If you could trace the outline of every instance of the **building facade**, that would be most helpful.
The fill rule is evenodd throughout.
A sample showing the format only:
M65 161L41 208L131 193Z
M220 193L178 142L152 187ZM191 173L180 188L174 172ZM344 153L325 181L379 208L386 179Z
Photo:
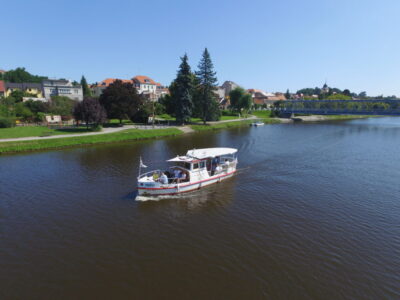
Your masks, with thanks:
M38 98L43 98L42 84L38 83L14 83L6 82L4 83L5 87L5 97L6 97L10 96L13 91L19 90L30 94Z
M46 79L48 80L43 80L42 85L43 93L45 98L49 100L53 96L64 96L76 101L83 101L83 91L81 85L73 85L71 81L63 79Z
M286 99L283 93L269 93L262 90L256 89L250 89L246 91L251 94L253 101L254 104L259 105L267 105L265 106L270 107L277 101L281 101L286 100Z
M157 88L157 84L154 80L147 76L139 75L132 78L132 81L139 94L146 93L152 94L156 94Z
M5 87L5 82L1 80L0 81L0 97L5 97L6 88Z

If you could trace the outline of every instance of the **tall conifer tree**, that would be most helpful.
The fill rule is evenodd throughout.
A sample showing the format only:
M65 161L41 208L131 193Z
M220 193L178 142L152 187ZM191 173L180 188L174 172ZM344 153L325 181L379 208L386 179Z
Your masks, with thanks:
M192 73L190 67L188 63L188 57L186 53L181 59L181 61L175 82L174 92L173 95L175 102L175 113L176 119L179 124L182 124L186 122L189 122L192 115L193 102L192 101L193 88L192 79Z
M217 96L215 92L217 86L217 82L216 73L213 68L213 64L209 53L206 47L203 53L202 58L198 66L198 70L196 73L198 83L197 90L196 101L197 109L204 124L206 124L206 121L219 120L220 113L217 101Z
M86 97L90 97L92 96L92 92L89 87L85 77L82 74L82 77L80 83L82 87L83 92L83 96Z

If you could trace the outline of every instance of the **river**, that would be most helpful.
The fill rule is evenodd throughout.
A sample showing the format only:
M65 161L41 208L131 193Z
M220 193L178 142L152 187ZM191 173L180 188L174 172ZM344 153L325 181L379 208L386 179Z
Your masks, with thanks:
M0 299L116 299L120 298L225 299L400 299L400 118L389 117L318 123L280 124L253 128L247 127L155 140L24 154L0 156ZM165 166L165 160L189 149L219 146L239 148L239 171L236 176L221 183L183 196L143 202L134 201L139 156L151 167Z

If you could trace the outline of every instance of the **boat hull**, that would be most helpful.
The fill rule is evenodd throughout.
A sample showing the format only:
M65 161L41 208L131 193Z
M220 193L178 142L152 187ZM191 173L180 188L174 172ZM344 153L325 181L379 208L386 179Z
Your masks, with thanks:
M169 185L164 187L138 187L138 194L143 196L150 195L174 195L193 191L212 184L218 183L233 176L236 172L236 170L228 173L221 174L199 181L191 183L189 182L178 184Z

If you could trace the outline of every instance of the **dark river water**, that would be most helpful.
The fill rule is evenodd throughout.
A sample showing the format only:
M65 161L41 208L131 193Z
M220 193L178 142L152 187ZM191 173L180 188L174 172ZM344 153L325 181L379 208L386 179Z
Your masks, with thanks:
M271 125L255 128L241 128L149 141L15 155L0 155L0 299L261 299L400 299L400 118L376 118L343 122ZM192 148L213 147L219 146L239 148L239 172L235 177L205 189L179 197L143 202L134 201L139 155L149 167L163 167L165 160Z

